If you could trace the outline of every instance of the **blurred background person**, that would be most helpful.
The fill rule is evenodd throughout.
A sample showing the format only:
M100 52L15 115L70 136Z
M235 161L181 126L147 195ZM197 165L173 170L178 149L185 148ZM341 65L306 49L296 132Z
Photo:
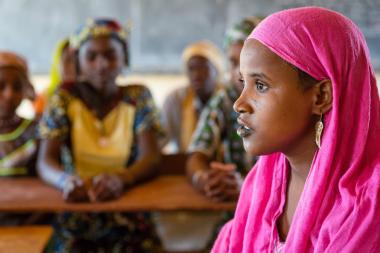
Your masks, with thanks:
M182 56L185 69L189 84L187 86L179 88L170 93L165 100L162 111L162 116L163 128L167 135L165 143L170 142L173 147L173 153L185 153L189 144L200 114L209 99L222 85L223 65L223 55L215 45L208 41L201 41L188 45L185 49Z

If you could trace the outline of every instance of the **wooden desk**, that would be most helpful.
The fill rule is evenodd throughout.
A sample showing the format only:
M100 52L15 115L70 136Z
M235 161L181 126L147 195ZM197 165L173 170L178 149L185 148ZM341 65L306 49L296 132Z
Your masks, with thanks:
M61 195L61 192L37 179L16 178L10 179L8 178L0 179L0 211L11 212L37 211L48 212L75 211L83 212L88 211L163 211L186 210L200 211L201 210L217 211L226 210L234 210L235 206L234 202L222 203L216 203L207 198L195 191L184 176L172 175L164 175L145 183L137 186L127 191L119 200L100 203L82 203L72 204L64 202Z
M49 226L28 226L24 227L0 227L0 252L3 253L9 252L16 253L38 253L43 252L46 245L52 234L52 228Z

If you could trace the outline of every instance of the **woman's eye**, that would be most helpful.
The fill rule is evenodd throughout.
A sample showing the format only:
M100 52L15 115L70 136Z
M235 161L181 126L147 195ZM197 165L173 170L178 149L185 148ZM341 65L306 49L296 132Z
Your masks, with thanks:
M265 92L268 88L268 86L259 81L257 81L256 84L256 89L260 92Z
M239 78L239 81L242 86L245 86L245 81L241 78Z

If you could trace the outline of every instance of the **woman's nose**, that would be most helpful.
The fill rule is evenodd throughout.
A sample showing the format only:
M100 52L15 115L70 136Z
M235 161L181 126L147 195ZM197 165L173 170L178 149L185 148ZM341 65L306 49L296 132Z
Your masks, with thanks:
M11 100L13 97L15 92L14 91L12 86L10 85L6 85L3 90L2 93L2 98L7 100Z
M245 92L243 91L240 96L235 102L233 106L234 111L241 114L244 113L252 113L253 111L253 109L246 97Z

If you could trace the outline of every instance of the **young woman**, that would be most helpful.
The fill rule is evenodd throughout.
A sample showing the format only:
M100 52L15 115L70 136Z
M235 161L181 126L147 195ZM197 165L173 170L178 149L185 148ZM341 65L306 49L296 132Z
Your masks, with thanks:
M11 52L1 51L0 54L0 176L36 176L35 165L36 161L37 141L35 129L37 124L32 120L21 118L15 113L23 98L28 98L29 94L33 89L28 77L28 72L27 65L24 59L17 55Z
M252 155L262 155L257 164L248 175L242 189L234 219L225 226L213 248L214 252L380 252L379 218L380 170L379 144L380 140L380 101L373 70L370 64L369 52L362 34L352 21L340 14L326 9L314 7L306 7L282 11L274 14L262 21L245 42L242 52L240 68L244 87L241 95L233 107L239 114L239 134L243 139L245 150Z
M76 78L76 71L74 55L70 47L69 39L64 39L58 43L53 54L52 63L50 73L50 83L46 90L39 94L34 102L34 106L35 112L38 117L42 114L48 100L60 84L67 82L74 82Z
M75 50L78 70L78 81L74 83L63 83L51 98L48 106L42 117L39 129L42 138L39 156L39 171L42 178L47 182L63 191L63 198L68 202L104 201L120 197L126 189L154 175L154 166L159 160L159 151L156 139L159 128L158 114L149 90L142 86L135 85L123 87L117 86L115 80L128 60L126 33L116 21L107 19L91 19L72 38L72 45ZM104 213L95 213L77 214L70 213L59 216L54 239L54 252L126 252L130 250L134 252L160 252L160 246L148 214Z
M210 198L216 201L225 201L232 200L236 201L239 195L242 179L247 173L254 163L254 159L245 153L242 141L236 132L238 125L236 120L238 115L232 108L233 104L240 94L242 90L239 65L240 54L244 41L250 33L259 22L259 19L251 17L242 20L227 31L226 38L226 47L229 65L229 73L230 77L229 84L217 91L215 95L211 97L209 101L203 110L192 138L188 152L191 154L188 159L187 166L187 173L194 187L201 192Z
M167 135L165 141L174 144L174 153L185 153L188 147L200 114L210 98L220 86L220 81L223 71L223 56L217 47L212 43L208 41L201 41L188 45L185 49L182 56L189 82L187 86L179 88L169 94L164 103L162 111L162 119L163 127Z
M24 98L31 98L30 96L33 92L33 88L29 80L27 64L25 60L17 54L6 51L0 51L0 177L15 177L36 176L36 171L35 167L36 163L38 144L36 132L36 121L19 117L16 113L18 107ZM18 214L0 213L0 225L22 225L43 222L47 220L47 216L45 215L26 213Z

